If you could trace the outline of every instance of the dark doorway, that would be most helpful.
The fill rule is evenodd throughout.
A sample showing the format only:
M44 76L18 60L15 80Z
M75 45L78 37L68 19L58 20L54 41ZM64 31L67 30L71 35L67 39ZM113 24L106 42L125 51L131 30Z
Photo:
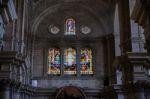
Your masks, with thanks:
M79 88L72 86L66 86L68 87L61 88L57 94L55 99L85 99L85 95L83 93Z

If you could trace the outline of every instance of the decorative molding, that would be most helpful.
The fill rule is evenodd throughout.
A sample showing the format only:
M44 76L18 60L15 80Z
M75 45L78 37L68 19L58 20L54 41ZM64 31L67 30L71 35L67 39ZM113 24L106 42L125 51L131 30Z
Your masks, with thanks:
M58 26L51 24L53 25L49 25L48 29L50 33L54 34L58 34L60 32L60 28Z
M23 61L22 56L20 56L16 53L18 52L12 51L1 51L0 54L0 63L3 64L14 64L19 66L19 64L20 66Z
M81 32L81 33L86 34L92 33L91 32L91 28L87 26L81 26L81 30L80 28Z

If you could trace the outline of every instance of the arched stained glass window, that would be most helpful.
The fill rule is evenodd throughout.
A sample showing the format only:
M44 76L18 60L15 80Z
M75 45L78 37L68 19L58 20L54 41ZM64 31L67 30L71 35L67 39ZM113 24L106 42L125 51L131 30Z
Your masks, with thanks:
M89 74L93 74L93 67L92 54L92 50L89 48L83 48L81 49L80 58L80 71L81 75Z
M66 48L64 51L64 74L68 74L72 75L76 74L77 67L76 60L76 50L73 48Z
M60 73L60 67L61 63L60 60L61 62L60 57L60 52L58 48L50 48L48 51L48 74L52 74L59 75Z
M65 27L65 35L75 35L75 20L71 18L70 18L66 20Z

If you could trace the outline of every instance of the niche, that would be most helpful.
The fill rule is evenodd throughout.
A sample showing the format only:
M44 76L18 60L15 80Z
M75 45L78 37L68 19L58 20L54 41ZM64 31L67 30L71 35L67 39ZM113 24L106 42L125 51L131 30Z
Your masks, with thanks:
M81 89L78 88L73 86L66 86L68 87L64 87L59 90L55 98L56 99L85 99L85 95L84 94L81 90Z

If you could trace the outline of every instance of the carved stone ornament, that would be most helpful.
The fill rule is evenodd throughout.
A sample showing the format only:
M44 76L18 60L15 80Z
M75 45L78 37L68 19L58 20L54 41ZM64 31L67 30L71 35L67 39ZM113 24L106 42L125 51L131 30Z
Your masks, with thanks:
M81 27L81 31L83 34L87 34L91 32L91 28L90 28L87 26L83 26Z
M59 26L51 25L48 27L49 32L53 34L58 34L60 30L58 27Z

